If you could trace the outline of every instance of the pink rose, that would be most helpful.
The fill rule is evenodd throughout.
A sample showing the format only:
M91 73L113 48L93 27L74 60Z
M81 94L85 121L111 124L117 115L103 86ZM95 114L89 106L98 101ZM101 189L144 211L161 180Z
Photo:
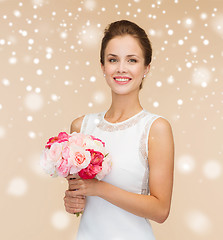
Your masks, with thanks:
M90 152L84 150L84 149L73 144L71 144L70 147L70 155L69 160L71 164L70 174L74 174L76 173L82 169L87 167L91 160L91 157Z
M60 143L56 142L52 144L50 149L49 150L49 156L51 160L51 161L55 162L59 160L61 157L62 149L62 145Z
M62 158L57 164L56 169L59 176L66 177L69 175L70 167L70 165L68 159L64 159Z
M86 179L91 179L95 177L102 169L102 166L97 165L89 164L87 168L81 170L78 174L81 178Z
M104 157L104 156L101 152L95 151L92 149L86 149L87 152L88 150L91 154L91 164L96 165L100 165L101 167Z
M91 135L91 138L94 140L98 141L102 143L103 147L105 147L105 143L101 140L99 138L95 138L95 137Z
M49 139L45 147L46 148L51 148L52 144L56 142L60 143L66 141L68 141L69 137L69 135L65 132L60 132L57 137L53 137Z
M73 143L81 147L83 147L84 143L84 140L85 136L83 134L79 133L73 132L70 137L69 140L70 143Z
M58 135L58 139L61 140L68 140L69 138L69 134L68 134L65 132L60 132Z
M82 169L79 173L78 173L81 178L86 179L91 179L95 177L102 169L102 165L104 157L104 156L101 152L95 151L91 149L87 149L91 154L91 161L87 168Z

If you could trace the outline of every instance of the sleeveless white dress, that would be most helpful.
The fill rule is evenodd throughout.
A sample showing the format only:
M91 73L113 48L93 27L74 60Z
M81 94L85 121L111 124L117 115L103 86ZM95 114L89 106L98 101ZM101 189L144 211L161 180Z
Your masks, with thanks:
M93 114L89 114L84 117L81 128L81 132L84 134L90 134L100 139L105 142L106 146L110 153L112 158L112 171L102 180L127 191L139 194L149 194L148 181L149 172L148 163L148 141L149 131L152 124L160 116L150 113L143 109L142 111L130 118L122 122L116 123L110 123L104 119L105 112ZM146 219L135 215L124 210L97 196L89 196L87 199L86 206L80 222L77 236L77 240L155 240L149 221Z

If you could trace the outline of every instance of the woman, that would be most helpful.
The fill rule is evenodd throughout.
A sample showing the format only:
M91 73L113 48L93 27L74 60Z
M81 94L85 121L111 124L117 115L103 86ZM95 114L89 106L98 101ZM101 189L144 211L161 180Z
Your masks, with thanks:
M93 135L105 141L107 147L112 157L112 171L101 181L94 179L88 180L68 178L69 188L64 197L66 212L73 213L84 211L81 219L77 240L86 240L101 239L105 240L132 239L150 240L155 239L148 219L161 223L167 219L170 210L173 180L174 145L171 127L167 120L144 110L139 101L139 92L142 87L143 80L149 71L152 51L150 42L144 30L132 22L123 20L112 23L105 31L101 47L101 67L112 94L112 102L108 111L96 114L89 114L76 119L71 123L71 132L75 131Z

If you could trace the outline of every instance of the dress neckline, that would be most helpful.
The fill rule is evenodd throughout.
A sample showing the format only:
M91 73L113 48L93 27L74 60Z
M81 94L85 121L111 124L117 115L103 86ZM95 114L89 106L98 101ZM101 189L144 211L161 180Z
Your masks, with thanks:
M123 121L115 123L112 123L106 120L105 119L105 115L107 111L104 111L102 115L102 120L106 123L110 125L116 126L114 125L120 125L130 121L131 120L137 117L143 113L144 111L144 109L142 109L142 110L131 117Z

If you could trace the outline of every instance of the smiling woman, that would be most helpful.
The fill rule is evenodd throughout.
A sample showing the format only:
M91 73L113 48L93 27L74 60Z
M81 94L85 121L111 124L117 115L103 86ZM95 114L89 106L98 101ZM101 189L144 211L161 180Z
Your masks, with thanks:
M103 39L102 40L100 55L100 61L102 65L102 67L105 63L105 51L107 48L108 43L113 39L119 37L132 37L139 42L134 46L140 47L142 51L144 64L145 66L149 66L150 63L152 58L152 49L150 41L147 36L147 35L144 30L134 23L129 21L123 20L122 21L118 21L110 24L108 28L105 29L105 34ZM138 60L136 59L130 59L133 57L138 57L134 55L128 55L130 61L134 62ZM142 82L140 85L140 90L142 87ZM126 41L125 44L128 44L128 41ZM144 75L145 79L146 75Z
M105 58L103 66L102 64L102 69L106 77L106 81L115 94L116 91L117 93L121 91L126 93L129 91L135 91L137 92L141 85L143 77L147 74L149 70L149 66L145 66L145 63L143 51L140 46L137 40L133 37L129 35L119 36L114 38L108 42L105 52ZM125 88L121 87L122 88L118 87L118 85L126 85Z
M155 238L148 219L161 223L165 221L168 216L170 210L173 180L173 170L174 146L172 132L169 122L164 118L143 109L139 100L139 92L142 86L142 82L149 70L152 52L150 42L144 30L132 22L122 20L111 24L105 31L105 35L102 41L101 54L101 67L112 94L112 102L110 108L102 113L88 114L74 120L71 125L71 132L79 132L96 136L104 141L112 157L112 171L101 181L94 179L87 180L68 178L69 188L65 194L65 206L67 211L72 214L84 210L77 236L78 240L104 239L108 240L121 239L130 239L154 240Z

